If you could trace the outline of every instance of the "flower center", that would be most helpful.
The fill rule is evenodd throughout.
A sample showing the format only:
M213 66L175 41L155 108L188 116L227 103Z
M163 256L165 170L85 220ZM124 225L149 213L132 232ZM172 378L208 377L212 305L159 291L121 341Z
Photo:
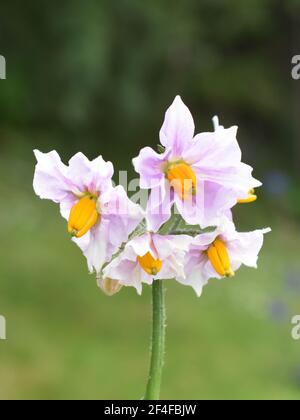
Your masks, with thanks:
M235 274L232 269L230 260L227 249L223 241L216 239L206 252L211 263L218 274L223 277L233 277Z
M153 258L149 251L147 254L142 257L138 256L138 261L140 265L145 272L150 275L155 276L161 271L162 267L163 264L161 260L157 259L157 260Z
M248 197L244 199L239 199L238 202L240 204L244 204L251 203L257 200L257 194L256 196L255 191L256 190L252 189L248 192Z
M189 165L184 162L180 162L170 163L168 166L166 172L166 176L169 181L177 194L184 200L189 198L192 195L196 195L197 189L197 177L194 171Z
M68 232L73 236L79 238L86 234L97 222L100 217L100 215L97 210L97 197L89 194L80 199L72 208L70 214L68 224Z

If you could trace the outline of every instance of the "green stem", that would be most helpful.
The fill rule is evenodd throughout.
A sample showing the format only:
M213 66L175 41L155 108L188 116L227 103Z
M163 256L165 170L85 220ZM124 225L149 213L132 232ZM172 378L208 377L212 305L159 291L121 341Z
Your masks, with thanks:
M149 376L145 398L147 400L159 400L161 384L163 364L164 364L165 340L166 317L165 310L165 299L163 282L159 280L155 280L152 287L153 299L152 306L153 304L153 324L152 331L151 354L151 359Z

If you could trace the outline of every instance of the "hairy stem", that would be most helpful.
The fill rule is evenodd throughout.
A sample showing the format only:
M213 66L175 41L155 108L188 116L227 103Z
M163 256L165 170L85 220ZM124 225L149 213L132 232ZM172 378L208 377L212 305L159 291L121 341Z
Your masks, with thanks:
M163 282L157 279L153 284L152 289L153 299L152 297L153 313L152 338L151 347L151 357L149 377L145 397L146 400L158 400L160 397L160 392L163 366L164 362L165 344L166 312L165 314L165 294Z

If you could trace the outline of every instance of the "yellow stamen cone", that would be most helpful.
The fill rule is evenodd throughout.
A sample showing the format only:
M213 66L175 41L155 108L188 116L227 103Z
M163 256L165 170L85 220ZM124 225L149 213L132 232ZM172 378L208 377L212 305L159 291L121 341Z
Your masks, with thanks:
M162 267L163 264L161 260L157 259L157 260L153 258L149 251L147 254L142 257L138 256L138 261L140 265L145 272L150 275L155 276L161 271Z
M216 239L214 243L215 248L216 248L221 262L224 268L225 274L227 277L231 277L234 276L234 273L231 267L231 263L226 246L225 246L224 242L219 239Z
M68 232L73 236L79 238L86 234L97 222L100 216L97 210L97 206L96 199L92 196L85 196L78 201L72 208L70 214L68 224Z
M188 199L191 195L195 195L197 191L197 177L192 168L187 164L183 162L175 162L177 163L170 164L166 172L167 179L168 179L175 191L183 200Z
M232 269L230 260L227 249L223 241L216 239L212 245L208 248L207 254L211 263L218 274L223 277L233 277L235 274Z
M207 251L208 257L215 270L220 276L224 277L225 275L225 271L223 266L220 260L217 250L214 246L215 245L211 245Z

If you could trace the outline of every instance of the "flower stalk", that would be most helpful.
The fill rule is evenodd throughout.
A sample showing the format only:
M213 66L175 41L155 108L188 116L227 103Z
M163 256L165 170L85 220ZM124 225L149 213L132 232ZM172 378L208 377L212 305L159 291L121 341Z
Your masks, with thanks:
M160 394L163 367L164 363L165 347L166 314L165 305L165 292L162 280L157 280L153 282L152 291L152 311L153 309L152 328L151 355L149 377L146 391L145 400L159 400Z

